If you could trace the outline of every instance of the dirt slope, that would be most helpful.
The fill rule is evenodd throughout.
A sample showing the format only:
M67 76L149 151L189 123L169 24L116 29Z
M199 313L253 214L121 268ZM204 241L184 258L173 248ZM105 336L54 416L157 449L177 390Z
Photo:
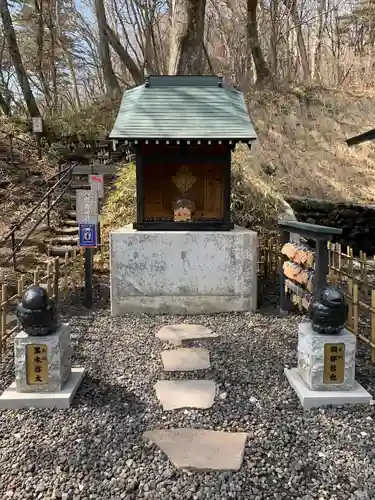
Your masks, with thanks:
M276 175L266 182L282 194L296 195L375 204L375 142L347 148L345 139L375 127L375 92L360 93L352 90L348 91L332 89L296 89L285 93L258 92L248 96L249 109L255 127L259 135L259 141L250 158L240 155L241 163L247 165L259 179L263 179L262 166L276 171Z

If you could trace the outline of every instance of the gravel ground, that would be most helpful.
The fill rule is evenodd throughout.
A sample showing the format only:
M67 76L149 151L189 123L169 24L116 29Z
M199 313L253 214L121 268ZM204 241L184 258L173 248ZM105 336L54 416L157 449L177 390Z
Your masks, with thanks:
M69 315L73 336L74 364L87 367L87 375L70 410L0 411L0 499L19 499L110 500L146 498L150 500L189 499L223 500L228 499L333 499L375 499L375 406L318 410L303 412L283 373L284 366L295 366L298 317L279 317L271 307L256 314L223 314L195 317L150 317L146 315L132 315L122 318L111 318L103 291L101 307L90 313L78 306L70 306ZM165 413L159 407L153 389L154 383L163 376L160 352L164 346L153 336L162 324L182 321L206 325L222 335L221 339L210 344L212 369L198 376L215 379L220 385L220 396L211 410L184 410ZM155 446L141 441L144 430L175 426L198 427L210 429L248 432L243 468L238 473L190 473L174 469ZM0 389L4 389L14 377L10 350L0 370ZM358 380L374 394L375 388L373 373L365 362L358 369Z

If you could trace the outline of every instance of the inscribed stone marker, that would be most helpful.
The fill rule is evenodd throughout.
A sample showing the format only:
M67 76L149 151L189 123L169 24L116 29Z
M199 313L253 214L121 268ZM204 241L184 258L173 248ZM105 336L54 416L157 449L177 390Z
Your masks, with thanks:
M97 193L93 192L90 190L76 190L76 219L78 224L98 224L98 198Z
M26 376L28 385L48 384L48 350L46 344L27 344L26 347L26 365L27 371Z

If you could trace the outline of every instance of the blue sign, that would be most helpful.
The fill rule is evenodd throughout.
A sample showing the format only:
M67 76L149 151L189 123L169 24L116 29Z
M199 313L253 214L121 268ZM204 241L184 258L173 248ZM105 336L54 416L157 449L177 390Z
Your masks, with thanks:
M97 237L97 224L79 224L79 241L80 247L92 248L96 248L98 246Z

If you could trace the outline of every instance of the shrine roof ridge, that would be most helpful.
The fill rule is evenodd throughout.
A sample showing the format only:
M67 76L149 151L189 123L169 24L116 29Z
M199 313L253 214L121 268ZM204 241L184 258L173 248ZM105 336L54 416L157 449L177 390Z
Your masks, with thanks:
M192 87L217 87L223 84L223 80L221 76L203 75L150 75L145 77L145 88L179 87L183 87L187 86Z
M125 91L113 129L110 134L110 138L126 140L143 139L172 139L189 140L189 139L255 141L257 136L249 116L243 94L235 88L226 85L220 76L148 76L144 84Z

